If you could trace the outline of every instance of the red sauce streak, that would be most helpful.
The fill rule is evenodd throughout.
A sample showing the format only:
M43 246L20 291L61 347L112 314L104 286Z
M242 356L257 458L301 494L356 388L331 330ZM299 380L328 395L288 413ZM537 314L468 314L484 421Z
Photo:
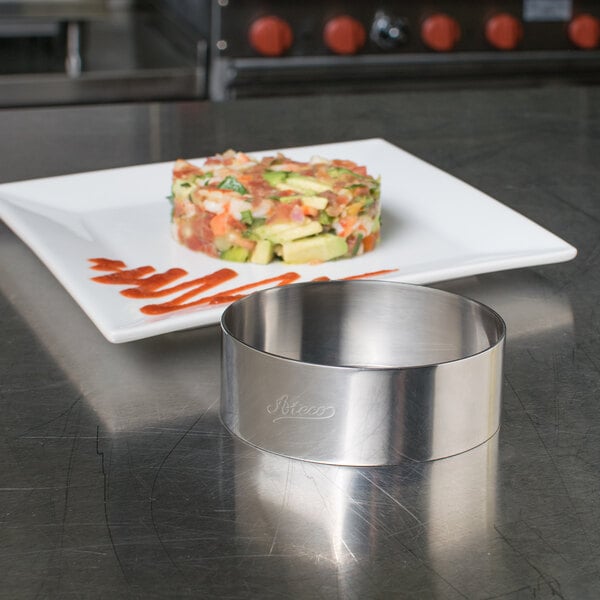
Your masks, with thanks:
M290 284L300 278L299 274L291 272L247 284L190 301L194 297L236 277L237 273L231 269L224 268L207 275L168 287L172 283L189 274L184 269L173 268L161 273L156 273L153 266L144 266L128 270L124 262L103 258L88 259L93 264L89 267L93 270L109 272L107 274L91 278L98 283L113 285L135 285L120 292L124 296L137 299L169 296L185 290L189 290L165 303L149 304L140 308L141 312L148 315L159 315L204 305L210 306L233 302L245 296L247 291L272 284L278 287ZM373 277L395 271L397 269L388 269L343 278L349 280ZM313 281L329 281L328 277L324 276L313 279Z
M122 269L126 266L124 262L120 261L103 258L95 258L93 259L89 259L89 262L96 263L89 267L93 270L104 271L117 271Z
M342 279L344 280L353 280L366 278L375 277L391 273L396 271L399 269L385 269L357 275L349 276Z
M140 309L144 314L153 315L158 315L203 305L215 305L233 302L244 297L246 294L240 293L248 290L277 282L277 287L289 284L301 277L296 273L292 272L288 272L276 277L262 280L248 284L209 296L204 297L195 301L184 303L185 295L168 302L160 304L152 304L144 306Z

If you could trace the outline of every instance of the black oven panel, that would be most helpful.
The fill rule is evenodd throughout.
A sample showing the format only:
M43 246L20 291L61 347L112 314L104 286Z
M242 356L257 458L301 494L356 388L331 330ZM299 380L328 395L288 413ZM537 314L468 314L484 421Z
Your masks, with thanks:
M300 56L435 52L589 49L594 46L594 28L600 30L600 4L595 0L524 0L485 1L461 0L434 1L406 0L393 2L345 1L326 2L313 0L294 2L254 0L222 1L215 4L218 40L223 56L249 57L256 56Z
M306 91L354 85L361 79L365 85L395 85L402 82L478 77L542 74L562 77L569 73L598 73L600 30L600 3L596 0L410 0L385 1L347 0L294 2L281 0L213 0L211 34L211 94L215 99L283 92Z

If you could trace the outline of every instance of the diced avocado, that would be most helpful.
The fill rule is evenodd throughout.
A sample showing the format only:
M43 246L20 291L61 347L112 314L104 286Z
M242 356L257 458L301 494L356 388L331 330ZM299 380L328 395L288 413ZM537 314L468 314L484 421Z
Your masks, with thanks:
M293 194L295 195L290 195L276 196L272 198L277 200L285 204L286 204L297 201L302 199L302 196L298 194Z
M301 199L302 204L320 210L326 209L328 203L328 199L324 197L320 196L302 196Z
M286 230L297 227L295 223L286 222L284 223L271 223L267 224L265 223L256 227L252 229L254 236L258 239L266 239L270 240L274 237L278 237L279 234Z
M273 260L274 254L273 244L268 240L259 240L256 245L250 257L250 262L257 264L268 264Z
M274 171L268 170L263 173L263 177L271 186L276 187L276 185L281 183L285 181L289 174L289 172L283 171Z
M309 196L305 195L291 195L287 196L282 196L278 198L280 202L287 204L295 201L300 200L303 205L315 208L321 210L325 208L328 203L328 199L324 197L320 196L312 195Z
M301 175L293 172L292 171L284 181L275 185L280 189L290 189L304 195L312 195L333 189L330 186L313 177Z
M330 167L327 171L330 176L334 177L338 177L347 174L351 174L351 175L360 177L361 176L357 173L347 168L343 167Z
M357 199L359 200L363 203L363 207L366 208L372 205L375 201L375 197L371 196L361 196Z
M214 239L214 244L219 251L223 252L227 250L232 247L232 243L227 235L217 236Z
M190 181L177 179L173 182L172 187L172 193L174 197L181 196L187 196L191 191L193 185Z
M265 224L256 228L254 232L259 238L268 240L275 244L279 244L301 238L317 234L322 231L322 225L314 220L303 224L287 223L283 223Z
M237 262L246 262L250 254L249 250L240 246L233 246L223 252L220 256L221 259Z
M326 233L308 238L287 242L282 245L282 257L285 263L297 263L324 262L337 258L346 254L348 250L348 246L345 239L334 234L330 234Z
M250 211L242 211L241 215L242 217L241 221L247 225L248 225L248 228L242 232L242 236L248 239L252 240L256 240L261 239L255 232L256 229L262 226L266 222L266 218L261 218L253 217ZM246 213L250 213L250 217L248 220ZM251 222L249 223L249 219Z
M285 231L280 234L278 239L273 241L275 243L282 243L310 236L321 233L323 228L321 224L316 221L310 221L306 223Z
M200 175L195 175L193 179L194 179L195 186L196 185L200 185L205 186L211 178L212 178L213 174L212 172L207 172Z
M334 218L329 215L324 211L320 211L318 217L318 221L323 225L330 225L334 220Z

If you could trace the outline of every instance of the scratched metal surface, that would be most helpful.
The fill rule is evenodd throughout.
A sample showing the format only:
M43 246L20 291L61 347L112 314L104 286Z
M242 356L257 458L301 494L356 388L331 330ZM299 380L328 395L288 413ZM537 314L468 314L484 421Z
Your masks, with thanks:
M600 597L600 243L600 89L558 88L249 101L215 106L199 103L0 111L0 182L205 154L231 147L247 150L381 136L444 168L561 235L580 250L575 262L453 280L438 286L485 301L504 315L508 328L501 431L488 443L460 456L427 464L408 463L392 468L356 469L309 464L267 454L232 439L218 420L220 332L215 326L122 345L109 345L39 261L4 225L0 225L0 424L0 598L228 598L593 599Z

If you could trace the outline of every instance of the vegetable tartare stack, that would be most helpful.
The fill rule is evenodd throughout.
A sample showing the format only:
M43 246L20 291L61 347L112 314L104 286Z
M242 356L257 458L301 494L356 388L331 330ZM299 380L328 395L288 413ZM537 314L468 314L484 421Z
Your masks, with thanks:
M201 167L180 159L174 164L171 200L173 205L172 216L173 237L190 249L227 260L265 264L280 257L285 263L316 263L344 257L353 257L375 249L380 237L380 181L369 175L366 168L348 160L330 160L314 156L309 162L294 161L280 154L258 160L244 153L231 150L207 159Z

